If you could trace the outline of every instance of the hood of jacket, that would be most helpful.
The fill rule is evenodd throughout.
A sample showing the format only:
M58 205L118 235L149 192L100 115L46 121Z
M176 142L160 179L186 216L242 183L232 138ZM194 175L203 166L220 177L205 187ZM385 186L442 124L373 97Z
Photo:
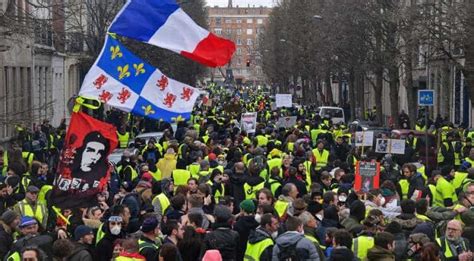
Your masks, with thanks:
M255 216L254 215L250 215L248 216L243 216L239 217L235 225L234 223L234 227L235 226L237 225L245 227L249 229L253 229L259 226L259 223L255 220Z
M250 231L249 238L249 243L254 244L258 242L262 241L268 238L272 239L271 235L260 227L256 228L258 229L252 230Z
M374 247L368 250L367 257L369 261L378 261L391 260L395 260L395 256L393 252L389 250L378 246L374 246Z
M287 246L293 245L299 240L304 237L304 235L298 232L294 231L287 231L276 239L276 243L280 246L285 247L289 247Z

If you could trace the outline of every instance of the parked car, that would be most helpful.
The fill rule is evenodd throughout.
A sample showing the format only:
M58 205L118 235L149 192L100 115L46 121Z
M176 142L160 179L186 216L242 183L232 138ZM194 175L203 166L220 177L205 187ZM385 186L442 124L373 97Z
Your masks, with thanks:
M134 148L128 148L126 149L115 149L108 157L109 162L110 162L115 166L121 159L125 151L129 151L131 155L138 155L138 150Z
M325 106L321 107L318 107L316 110L316 114L320 115L322 117L328 116L331 117L333 124L341 123L341 122L345 123L346 121L343 108L338 107L334 107Z
M128 146L129 148L134 146L135 140L136 139L140 139L144 141L143 145L144 144L148 144L148 141L152 138L153 138L158 142L164 134L163 132L150 132L146 133L142 133L136 136L135 139L131 139L129 142Z

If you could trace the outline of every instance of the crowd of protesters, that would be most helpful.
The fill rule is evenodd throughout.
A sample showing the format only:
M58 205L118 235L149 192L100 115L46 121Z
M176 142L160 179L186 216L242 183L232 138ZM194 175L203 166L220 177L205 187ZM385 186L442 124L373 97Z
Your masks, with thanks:
M420 260L425 261L448 260L474 260L474 173L474 149L471 145L471 133L458 131L446 124L446 135L441 135L437 153L438 167L425 169L417 152L422 141L410 134L406 141L406 156L379 154L368 148L363 151L352 143L353 136L344 123L333 123L330 118L316 115L312 107L272 109L271 99L256 91L245 100L228 96L223 89L210 88L212 107L197 107L189 121L179 121L175 132L169 123L137 118L115 110L96 116L116 126L120 148L126 148L120 161L116 163L106 190L97 195L97 202L90 202L90 207L75 209L60 209L51 205L50 195L66 129L65 123L55 129L46 121L32 131L18 125L18 137L12 145L0 150L0 260L20 260L226 260ZM380 182L363 192L355 191L354 184L358 161L381 162ZM258 123L254 133L249 134L239 128L239 112L258 111ZM297 116L297 125L290 128L278 127L277 122L281 116ZM147 132L163 132L161 139L133 139L136 135ZM416 128L426 128L419 121Z

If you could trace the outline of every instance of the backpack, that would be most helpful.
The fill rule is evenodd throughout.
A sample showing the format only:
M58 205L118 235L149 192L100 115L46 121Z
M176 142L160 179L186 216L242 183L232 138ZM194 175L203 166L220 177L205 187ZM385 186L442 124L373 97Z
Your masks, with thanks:
M297 245L300 240L304 238L304 237L299 238L294 244L284 247L278 244L277 244L280 251L279 250L278 256L278 260L283 261L295 261L304 260L309 258L307 251L303 249L297 249Z

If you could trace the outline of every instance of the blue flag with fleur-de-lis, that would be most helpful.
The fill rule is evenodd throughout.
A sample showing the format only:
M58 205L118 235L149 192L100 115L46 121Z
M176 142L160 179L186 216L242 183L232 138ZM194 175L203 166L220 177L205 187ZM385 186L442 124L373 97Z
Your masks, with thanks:
M121 110L135 114L148 117L159 120L160 119L170 122L182 119L189 119L195 103L199 95L199 90L190 86L167 77L158 69L150 65L132 53L116 39L111 35L107 35L104 46L99 56L87 74L82 85L79 95L88 98L97 99L106 104Z

